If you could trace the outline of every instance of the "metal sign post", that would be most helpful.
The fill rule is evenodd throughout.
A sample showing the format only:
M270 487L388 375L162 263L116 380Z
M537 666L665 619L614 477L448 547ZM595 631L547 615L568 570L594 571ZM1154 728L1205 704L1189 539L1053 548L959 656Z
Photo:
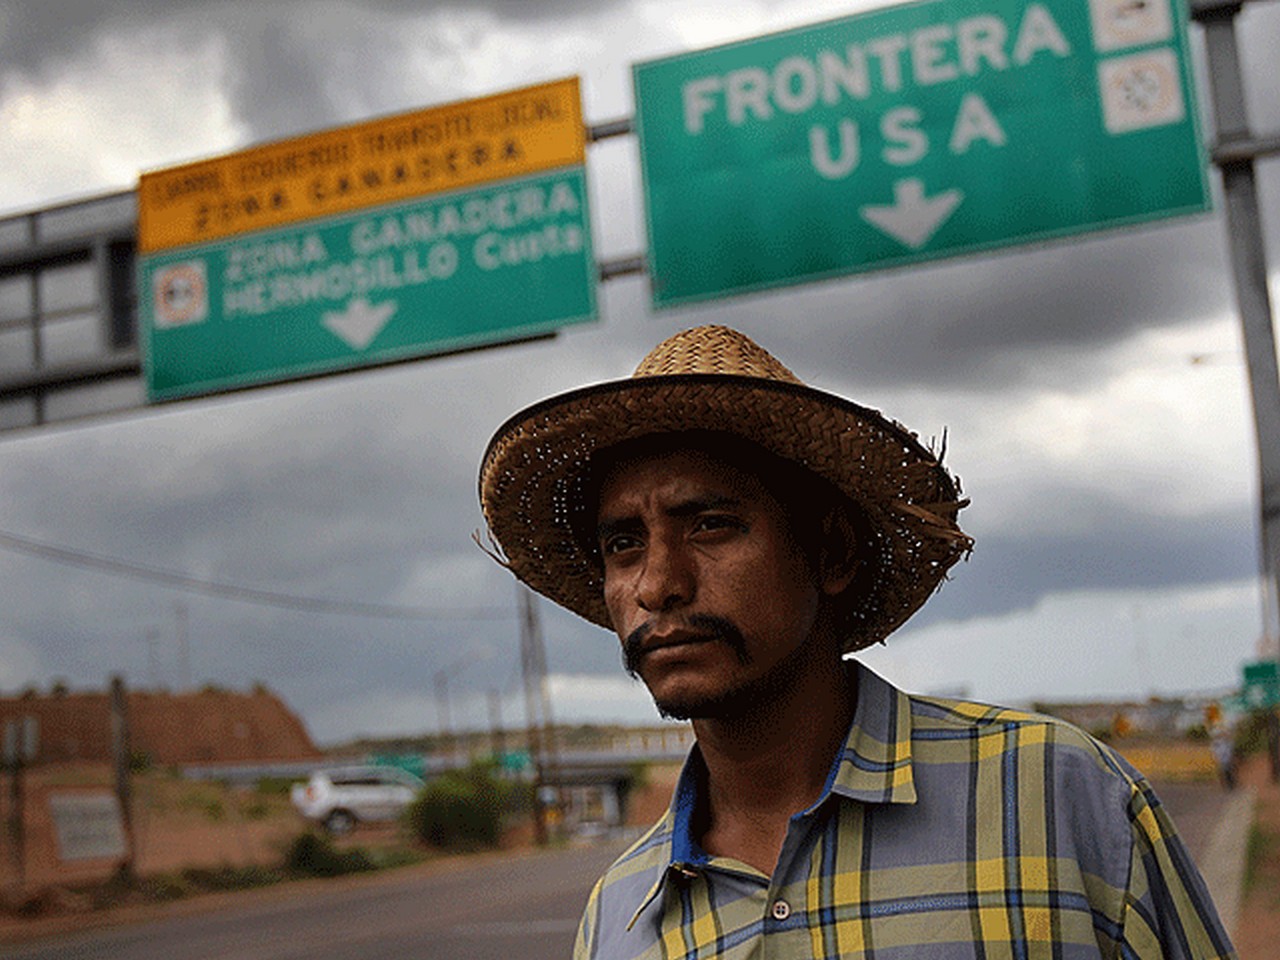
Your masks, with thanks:
M4 722L0 768L9 771L9 804L7 830L10 847L10 855L14 873L13 894L15 902L24 896L26 881L26 820L24 775L26 766L35 760L39 747L39 722L35 716L26 715Z
M1265 587L1264 630L1274 658L1280 631L1280 402L1280 374L1277 367L1272 307L1268 287L1266 252L1259 211L1254 162L1257 156L1280 151L1280 137L1267 142L1254 140L1249 128L1235 34L1235 18L1242 8L1241 0L1195 0L1192 13L1204 26L1217 131L1214 158L1222 173L1230 259L1244 342L1257 439L1260 492L1261 568ZM1272 781L1280 781L1280 728L1273 703L1268 703L1268 736Z
M1254 141L1249 128L1235 34L1235 18L1241 8L1240 0L1196 0L1192 14L1204 25L1216 127L1214 158L1222 173L1230 258L1244 341L1258 446L1260 480L1262 565L1268 596L1264 617L1268 639L1274 642L1280 634L1280 517L1280 377L1277 367L1272 307L1268 287L1266 257L1260 218L1254 166L1254 158L1275 150L1277 145Z

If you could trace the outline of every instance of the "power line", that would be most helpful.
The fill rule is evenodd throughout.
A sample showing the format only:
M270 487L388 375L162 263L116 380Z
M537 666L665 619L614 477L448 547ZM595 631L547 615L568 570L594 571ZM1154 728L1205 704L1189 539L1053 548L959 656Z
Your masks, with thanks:
M302 611L407 620L487 620L510 619L515 616L515 610L499 607L430 608L300 596L199 578L89 552L67 548L0 531L0 549L26 554L56 563L101 571L113 575L167 586L221 598Z

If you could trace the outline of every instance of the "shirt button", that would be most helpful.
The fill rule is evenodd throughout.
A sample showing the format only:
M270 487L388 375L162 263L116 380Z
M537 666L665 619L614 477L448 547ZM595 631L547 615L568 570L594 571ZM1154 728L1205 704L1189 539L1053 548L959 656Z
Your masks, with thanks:
M784 921L790 916L791 910L790 906L785 900L779 899L774 902L772 906L771 912L774 919L780 921Z

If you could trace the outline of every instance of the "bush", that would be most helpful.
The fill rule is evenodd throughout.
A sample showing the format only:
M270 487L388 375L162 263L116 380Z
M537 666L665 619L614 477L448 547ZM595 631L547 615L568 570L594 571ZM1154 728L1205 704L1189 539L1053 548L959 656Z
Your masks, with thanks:
M431 781L406 811L406 818L414 836L435 847L465 849L496 846L500 835L503 814L509 792L508 786L495 777L489 765L475 765L464 771L451 771Z
M339 851L329 838L308 830L297 836L289 845L285 852L284 870L295 875L331 877L374 869L375 865L364 851L357 849Z
M1258 753L1266 753L1268 749L1268 710L1254 710L1242 718L1236 727L1234 745L1236 754L1242 758Z

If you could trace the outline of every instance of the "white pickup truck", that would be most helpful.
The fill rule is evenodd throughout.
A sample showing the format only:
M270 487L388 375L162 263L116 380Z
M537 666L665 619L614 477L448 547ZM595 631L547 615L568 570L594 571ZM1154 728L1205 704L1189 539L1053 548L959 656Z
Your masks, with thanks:
M306 783L294 784L291 790L291 799L295 808L307 819L320 824L335 835L345 834L354 828L357 823L395 820L424 786L423 781L403 770L387 766L361 766L316 770Z

